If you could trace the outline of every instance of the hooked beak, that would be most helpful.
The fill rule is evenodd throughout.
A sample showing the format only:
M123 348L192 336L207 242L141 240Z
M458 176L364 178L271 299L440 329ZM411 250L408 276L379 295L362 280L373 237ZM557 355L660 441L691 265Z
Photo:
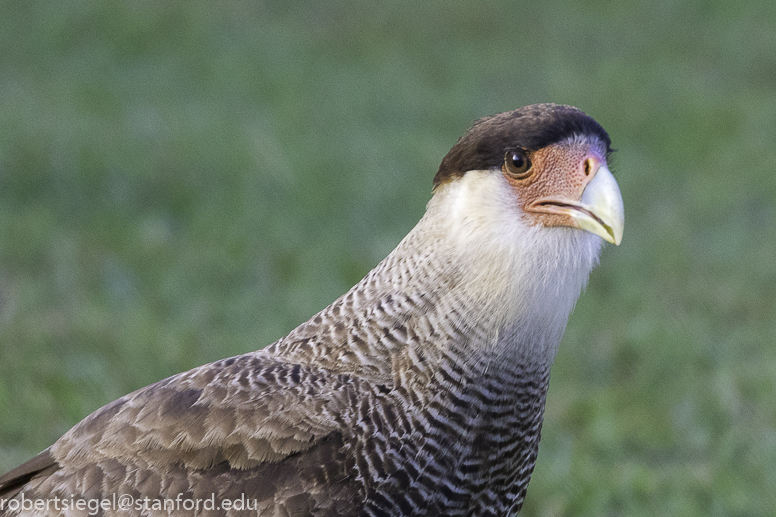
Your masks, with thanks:
M613 175L606 166L602 165L592 180L586 187L578 204L572 205L568 214L578 223L579 227L599 236L605 240L619 246L621 242L624 228L624 210L622 197L617 183Z
M622 197L616 180L605 164L601 164L591 181L587 184L579 200L559 199L542 199L537 203L546 212L565 215L571 218L572 225L592 233L615 245L619 245L622 239L624 227L624 210Z

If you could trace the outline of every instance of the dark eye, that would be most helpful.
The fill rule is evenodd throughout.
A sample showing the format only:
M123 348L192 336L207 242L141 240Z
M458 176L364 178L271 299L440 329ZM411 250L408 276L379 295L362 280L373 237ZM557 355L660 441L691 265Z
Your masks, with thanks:
M505 165L507 172L518 178L523 178L527 176L532 164L525 152L521 150L514 150L512 151L508 151L505 156Z

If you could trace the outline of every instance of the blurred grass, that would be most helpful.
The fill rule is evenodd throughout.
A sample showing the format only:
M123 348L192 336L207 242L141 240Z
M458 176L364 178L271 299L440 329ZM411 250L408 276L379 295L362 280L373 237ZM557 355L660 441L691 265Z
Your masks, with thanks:
M292 8L281 2L101 1L52 2L0 1L0 331L0 472L11 468L47 446L92 410L134 389L202 363L263 347L341 294L384 256L421 216L439 160L475 118L538 101L577 104L605 125L618 149L613 166L625 198L627 223L623 246L608 248L572 318L554 369L539 460L523 514L530 516L766 516L776 507L776 265L776 4L767 1L587 2L296 2Z

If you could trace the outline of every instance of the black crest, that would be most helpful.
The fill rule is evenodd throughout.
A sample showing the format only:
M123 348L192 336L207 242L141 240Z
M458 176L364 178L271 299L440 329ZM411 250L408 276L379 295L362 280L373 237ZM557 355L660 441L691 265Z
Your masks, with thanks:
M538 150L574 135L583 135L596 136L607 145L607 152L610 151L610 138L604 129L593 119L575 107L555 104L535 104L512 111L498 114L480 119L460 138L443 159L434 180L434 187L452 179L462 176L469 170L484 170L502 165L507 150L518 148L529 150Z

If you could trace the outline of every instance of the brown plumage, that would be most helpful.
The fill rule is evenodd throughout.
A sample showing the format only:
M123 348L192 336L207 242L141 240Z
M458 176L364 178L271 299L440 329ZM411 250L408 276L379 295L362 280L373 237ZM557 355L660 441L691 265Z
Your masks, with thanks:
M550 367L573 305L597 260L601 239L619 243L623 225L622 200L606 162L611 141L601 126L576 108L545 103L482 119L449 151L434 180L435 191L423 218L394 251L350 291L282 339L264 349L190 370L136 391L94 412L38 456L0 478L0 515L100 515L421 516L503 516L520 509L536 458Z

